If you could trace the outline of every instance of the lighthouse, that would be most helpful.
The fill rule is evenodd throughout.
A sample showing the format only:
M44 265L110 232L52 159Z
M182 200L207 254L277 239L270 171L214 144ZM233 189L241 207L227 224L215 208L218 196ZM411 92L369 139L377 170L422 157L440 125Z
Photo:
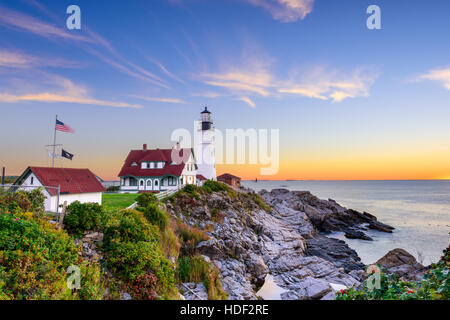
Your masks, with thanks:
M197 173L199 175L201 175L210 180L216 180L215 154L214 137L214 129L212 125L213 124L211 116L211 112L206 107L201 113L200 124L198 128L198 138L196 150L197 166L198 166Z

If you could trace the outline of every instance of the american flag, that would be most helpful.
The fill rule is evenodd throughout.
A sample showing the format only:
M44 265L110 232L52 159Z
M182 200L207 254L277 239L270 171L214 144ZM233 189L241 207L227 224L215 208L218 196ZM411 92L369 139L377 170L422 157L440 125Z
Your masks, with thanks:
M56 120L56 130L59 131L73 133L75 132L71 127L58 120Z

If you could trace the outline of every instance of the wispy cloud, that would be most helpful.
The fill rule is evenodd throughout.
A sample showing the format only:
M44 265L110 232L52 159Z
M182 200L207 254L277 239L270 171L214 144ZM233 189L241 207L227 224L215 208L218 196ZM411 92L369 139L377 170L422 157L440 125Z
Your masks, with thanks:
M246 103L251 107L254 108L256 107L256 105L250 98L246 97L242 97L234 99L237 100L242 101Z
M253 5L263 8L271 14L274 19L284 22L292 22L296 21L300 19L304 19L308 14L312 12L314 5L314 0L243 0Z
M29 55L21 52L15 51L0 50L0 67L19 68L32 68L49 67L68 68L79 67L83 65L72 61L64 60L59 58L51 57L46 58Z
M46 79L42 79L42 82L51 82L56 87L60 87L44 91L40 90L34 90L30 93L10 93L0 92L0 102L6 103L33 102L41 102L54 103L58 102L63 103L71 103L121 108L141 108L142 106L138 104L131 104L126 102L97 99L90 96L86 88L75 84L68 79L55 75L45 74Z
M169 77L183 84L185 84L185 81L181 79L169 71L168 70L164 65L155 59L146 55L145 58L153 63L159 67L161 71Z
M378 76L378 73L371 70L358 69L352 72L344 72L322 67L317 67L297 74L278 88L278 92L288 94L293 94L323 100L330 100L334 102L340 102L348 98L365 97L369 96L369 89Z
M54 38L79 41L92 42L92 39L83 36L68 32L67 30L60 28L25 14L0 6L0 25L7 27L29 32L46 38Z
M427 80L431 81L435 81L439 83L444 86L447 90L450 90L450 67L446 68L439 68L431 70L427 73L418 77L416 80L420 81Z
M270 95L270 87L273 87L273 77L265 64L258 62L256 57L251 64L247 64L247 66L231 67L227 67L221 72L204 73L197 76L200 80L209 85L226 89L230 92L240 93L240 97L244 93L258 94L258 95L266 97Z
M137 79L147 81L164 88L171 88L161 78L134 63L123 58L115 48L104 38L84 25L84 35L79 35L69 32L65 29L22 13L0 6L0 25L30 33L49 39L59 39L70 40L72 44L76 44L80 43L80 47L87 52L93 55L121 72ZM42 5L36 5L33 0L31 3L37 7L43 12L55 19L55 16L47 11ZM100 48L104 52L99 52Z
M186 102L182 100L175 98L156 97L150 97L144 96L132 95L130 96L141 100L142 100L154 102L173 103L176 104L185 104Z
M266 65L258 63L249 67L233 68L221 72L201 74L199 77L205 84L216 87L220 87L227 90L233 96L235 100L240 100L245 102L255 108L255 103L251 100L251 96L258 96L267 97L272 96L280 98L291 95L295 95L327 101L340 102L350 98L363 97L369 96L369 89L378 76L378 73L371 70L359 69L351 71L341 71L323 67L316 67L294 72L289 78L285 79L275 76Z

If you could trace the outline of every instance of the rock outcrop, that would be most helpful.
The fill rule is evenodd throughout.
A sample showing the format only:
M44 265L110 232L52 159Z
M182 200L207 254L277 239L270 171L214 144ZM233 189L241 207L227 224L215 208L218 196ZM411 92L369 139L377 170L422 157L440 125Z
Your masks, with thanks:
M384 256L378 260L375 264L387 269L388 273L394 274L404 279L404 280L417 281L423 278L424 273L430 268L428 267L424 267L423 265L416 261L415 257L410 254L406 251L402 249L397 248L390 251Z
M364 267L356 253L342 241L326 237L321 233L340 230L358 232L358 226L364 223L392 230L393 228L378 222L374 216L344 208L334 201L321 200L307 192L294 192L278 189L271 192L261 191L260 196L272 209L268 210L254 199L258 196L250 190L240 191L234 195L224 192L209 194L200 194L194 197L183 192L166 203L166 210L189 225L199 227L207 232L210 238L197 246L196 251L201 254L210 258L211 262L220 270L222 285L230 299L258 299L257 292L268 274L272 276L274 283L285 291L281 295L281 299L330 299L334 297L334 289L330 284L347 286L358 285L361 280Z
M263 190L260 193L264 200L270 205L277 208L282 211L286 211L287 208L303 213L307 216L308 220L317 231L324 233L340 231L344 232L346 237L352 239L373 240L363 232L367 228L390 233L395 228L377 221L376 217L366 212L361 213L355 210L342 207L335 201L331 199L327 200L323 200L318 198L307 191L289 191L285 189L275 189L270 192Z

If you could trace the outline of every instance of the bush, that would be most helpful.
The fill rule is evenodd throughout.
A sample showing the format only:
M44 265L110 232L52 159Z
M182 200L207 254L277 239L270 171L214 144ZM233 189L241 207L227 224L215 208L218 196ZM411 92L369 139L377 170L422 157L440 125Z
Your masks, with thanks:
M132 292L133 296L137 299L144 300L150 300L156 298L157 294L156 293L158 285L158 280L156 276L152 273L146 273L148 274L139 275L130 285L128 289L129 292Z
M158 200L154 194L148 193L141 193L136 199L136 201L139 207L147 207L148 205L156 203Z
M144 215L145 217L151 224L156 225L162 230L163 230L167 227L168 223L168 218L166 213L159 208L157 204L152 203L147 205L144 209Z
M33 219L31 214L16 215L7 213L0 213L0 298L5 299L70 299L74 297L66 285L66 270L68 266L79 264L78 250L68 235L62 230L58 230L52 225L40 219Z
M101 221L102 207L97 203L80 203L79 201L75 201L67 207L68 214L65 215L64 220L64 225L67 230L72 234L79 237L82 236L85 231L90 231L99 230L101 226Z
M219 192L224 191L226 192L230 190L231 188L227 185L224 183L216 181L211 180L206 180L202 186L202 189L209 193L215 192Z
M117 218L104 228L104 242L106 249L112 242L137 242L141 241L150 242L159 242L159 229L148 222L142 213L136 210L124 210Z
M16 192L0 190L0 210L8 212L17 213L21 211L24 212L34 212L37 216L41 216L45 212L45 207L44 203L46 198L42 191L42 188L36 188L31 191L17 190Z
M120 191L120 186L108 186L110 187L106 188L106 191L109 192L115 192Z
M169 261L165 257L161 247L161 237L159 227L152 225L147 221L142 212L135 210L126 210L107 226L104 231L104 244L106 252L106 259L107 265L116 275L125 280L129 285L140 281L150 273L155 274L158 280L157 292L163 295L167 295L174 291L174 272ZM141 288L142 292L150 292L152 288Z

